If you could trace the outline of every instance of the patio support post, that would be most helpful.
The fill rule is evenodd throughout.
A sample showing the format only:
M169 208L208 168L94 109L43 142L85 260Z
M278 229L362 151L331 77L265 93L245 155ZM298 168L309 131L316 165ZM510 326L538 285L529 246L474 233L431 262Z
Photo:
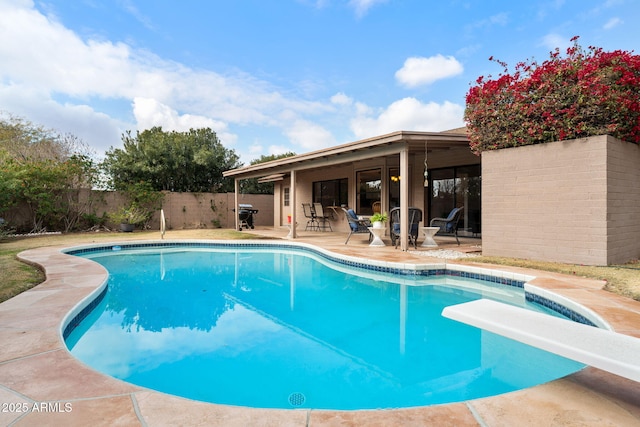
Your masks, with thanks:
M400 244L402 252L408 250L408 237L409 223L408 225L409 217L408 213L409 203L409 183L410 179L409 172L409 150L407 145L405 144L400 152L400 222L401 226L400 235Z
M234 181L234 216L235 230L237 231L239 228L239 218L238 220L239 214L238 198L239 190L239 180L237 177Z
M297 201L296 192L296 171L292 169L290 175L290 200L291 218L290 231L286 238L293 239L297 238L296 223L296 205Z

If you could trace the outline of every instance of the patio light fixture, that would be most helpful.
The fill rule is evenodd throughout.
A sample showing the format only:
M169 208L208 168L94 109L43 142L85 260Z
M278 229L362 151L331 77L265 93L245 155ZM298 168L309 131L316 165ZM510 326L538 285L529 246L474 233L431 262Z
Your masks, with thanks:
M427 153L427 141L425 141L425 150L424 169L424 186L425 188L429 186L428 175Z

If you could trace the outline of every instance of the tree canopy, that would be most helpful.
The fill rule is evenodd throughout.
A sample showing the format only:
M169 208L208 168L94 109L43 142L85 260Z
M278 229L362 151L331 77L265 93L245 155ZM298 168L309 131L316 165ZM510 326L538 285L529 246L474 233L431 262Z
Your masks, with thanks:
M240 184L241 186L241 192L247 194L273 194L274 190L274 186L273 182L259 183L255 177L250 179L242 180ZM252 160L249 164L254 165L297 155L293 152L287 152L282 154L265 155L261 155L260 158Z
M111 180L112 187L117 190L126 189L131 183L146 182L156 191L195 192L224 192L233 190L233 182L222 177L222 171L239 167L239 158L233 150L226 149L219 141L215 132L208 128L192 129L187 132L163 131L161 127L154 127L132 135L130 131L123 135L123 148L110 148L102 165Z
M91 188L98 175L87 147L75 136L68 134L61 134L34 124L21 118L0 116L0 215L11 207L21 203L29 209L31 231L37 232L44 229L69 230L75 227L85 212L86 206L78 200L79 188Z
M467 93L465 115L472 150L477 153L486 150L607 134L629 142L640 143L640 56L624 51L605 52L601 48L589 47L586 51L578 43L578 37L573 37L573 46L567 49L565 58L558 49L551 53L549 59L540 64L534 61L518 63L511 74L504 62L494 60L505 68L498 78L480 76Z

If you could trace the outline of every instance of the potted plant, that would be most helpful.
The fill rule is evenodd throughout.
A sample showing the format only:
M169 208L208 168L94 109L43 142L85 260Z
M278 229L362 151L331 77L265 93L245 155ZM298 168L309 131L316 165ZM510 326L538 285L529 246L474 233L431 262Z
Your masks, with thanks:
M147 220L147 212L134 205L127 207L122 207L117 211L109 214L109 218L115 223L120 224L120 230L124 232L132 232L136 225L140 224Z
M374 228L383 228L384 226L385 225L382 225L388 221L388 217L387 213L374 213L371 217L370 219L372 223Z

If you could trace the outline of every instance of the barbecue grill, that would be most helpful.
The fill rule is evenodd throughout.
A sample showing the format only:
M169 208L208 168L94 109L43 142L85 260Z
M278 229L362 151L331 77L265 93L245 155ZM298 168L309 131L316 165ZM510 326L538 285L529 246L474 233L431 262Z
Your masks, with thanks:
M238 228L240 232L244 226L247 230L248 228L254 229L253 219L253 215L257 214L258 210L253 208L252 204L239 204L238 215Z

